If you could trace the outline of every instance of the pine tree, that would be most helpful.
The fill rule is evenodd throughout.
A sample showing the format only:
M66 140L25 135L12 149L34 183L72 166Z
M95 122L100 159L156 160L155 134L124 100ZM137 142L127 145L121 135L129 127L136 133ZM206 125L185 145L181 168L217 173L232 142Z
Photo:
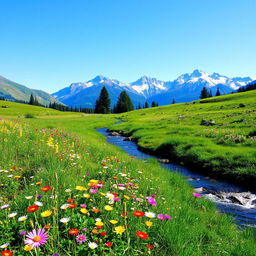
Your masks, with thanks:
M176 104L176 102L174 98L173 97L172 104Z
M122 91L119 96L116 106L116 110L115 110L116 112L114 113L121 113L130 111L134 109L134 107L130 98L128 94L124 91Z
M212 92L210 89L208 93L209 97L213 97Z
M106 114L110 113L110 100L108 92L105 86L101 90L99 98L96 100L95 107L95 113L99 113Z
M30 105L34 105L35 101L33 94L31 94L30 97L29 103Z
M147 101L146 100L144 107L145 108L149 108L149 105Z
M220 96L221 94L219 88L217 88L216 95L216 96Z
M200 94L200 99L208 98L209 97L209 93L207 89L205 88L207 87L203 87L203 88Z
M156 107L157 105L155 101L152 101L151 106L152 107Z

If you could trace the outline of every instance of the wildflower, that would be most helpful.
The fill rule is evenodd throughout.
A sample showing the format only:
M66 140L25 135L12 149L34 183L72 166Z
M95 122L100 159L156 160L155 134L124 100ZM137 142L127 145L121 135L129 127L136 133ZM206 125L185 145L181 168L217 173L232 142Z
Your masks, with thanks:
M40 208L36 205L31 205L33 206L30 206L27 208L27 212L34 212L38 210Z
M114 225L118 223L118 221L116 220L110 220L109 222Z
M133 215L139 217L143 217L145 214L143 212L139 211L135 211L134 213L133 211Z
M48 238L48 236L47 231L46 233L44 229L38 229L38 231L37 231L34 229L33 231L28 233L26 236L25 244L29 245L36 248L46 243Z
M98 245L94 242L89 242L88 245L90 249L94 249L98 247Z
M100 210L94 207L93 208L92 210L94 213L98 213L99 211Z
M43 206L43 203L38 201L35 201L34 204L40 207Z
M70 218L69 217L65 217L65 218L60 219L60 222L64 224L67 224L70 220Z
M158 214L157 217L159 220L164 220L173 218L169 215L163 214Z
M62 210L66 210L69 206L69 204L64 204L60 207Z
M43 217L48 217L52 215L52 211L48 210L41 213L42 218Z
M27 220L27 216L22 216L18 218L18 220L19 222L23 222Z
M153 224L154 223L150 221L146 221L145 223L147 227L151 227Z
M33 246L31 245L25 245L24 248L25 251L31 251L33 248Z
M6 243L2 245L1 244L0 248L3 249L7 248L9 245L9 243Z
M84 208L80 209L80 212L83 214L87 214L88 212L88 210Z
M112 232L115 232L117 234L121 234L125 232L125 230L124 226L118 226L114 228L116 229Z
M76 240L78 243L83 243L87 240L85 236L83 235L77 235Z
M71 189L66 189L65 192L70 193L71 191Z
M101 221L98 221L94 224L97 226L101 226L101 227L105 224Z
M33 198L32 196L25 196L25 198L29 200Z
M145 216L149 218L155 218L156 216L156 214L152 212L145 212Z
M144 239L148 239L148 234L144 232L140 231L137 231L136 234L139 238Z
M4 256L12 256L12 255L11 251L7 250L3 250L5 251L2 251L1 255Z
M50 190L52 188L49 186L44 186L44 187L39 190L45 192L46 192Z
M146 198L148 201L148 203L154 206L156 206L156 204L157 204L155 199L153 198L155 197L146 197Z
M80 191L84 191L87 190L85 187L81 186L76 186L76 190Z
M105 236L108 234L105 232L101 232L100 235L104 237Z
M108 247L112 247L113 243L111 242L107 242L104 244Z
M46 230L51 228L51 225L46 225L42 228L46 229Z
M70 203L74 202L76 200L74 199L68 199L67 202Z
M90 198L90 195L88 194L83 194L83 197L86 198Z
M70 203L68 207L71 208L75 208L77 205L75 203L71 203L71 205Z
M92 231L90 231L94 234L97 234L98 232L98 230L96 229L92 229Z
M72 235L76 235L80 232L79 231L78 229L70 229L68 232L68 234Z
M153 249L155 247L153 245L149 244L147 244L146 247L150 249Z
M8 209L9 207L9 205L7 204L2 206L1 205L1 209Z
M197 198L199 198L203 196L197 193L193 193L193 196Z
M98 190L96 189L91 189L90 188L89 193L94 194L98 193Z
M107 205L103 208L107 211L112 211L113 209L113 207L111 206Z
M28 231L22 231L18 234L21 236L25 236L27 232Z
M13 218L18 214L16 212L12 213L11 212L8 216L9 218Z

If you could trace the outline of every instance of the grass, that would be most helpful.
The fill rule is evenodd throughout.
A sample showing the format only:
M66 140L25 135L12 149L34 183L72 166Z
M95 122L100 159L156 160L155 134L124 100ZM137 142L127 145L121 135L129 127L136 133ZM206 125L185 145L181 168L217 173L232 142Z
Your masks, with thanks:
M113 129L120 130L132 137L136 140L140 148L151 153L183 163L193 169L200 170L214 176L218 176L225 177L234 181L248 185L254 186L256 179L256 103L256 91L251 91L243 93L234 94L197 101L190 103L185 103L147 109L125 113L121 117L125 122L111 128ZM212 120L214 125L208 125Z
M0 127L0 149L1 165L0 180L1 188L0 192L1 204L10 204L9 208L5 210L0 210L0 246L6 243L10 243L5 250L10 250L13 255L51 255L55 253L62 255L152 255L184 256L203 255L254 255L256 250L255 239L255 232L251 230L239 230L230 217L218 213L214 204L202 198L194 198L193 190L180 175L164 170L153 160L147 163L131 158L115 146L106 143L105 138L96 132L96 128L109 127L116 122L116 115L97 115L85 116L69 113L58 113L54 111L53 115L45 115L45 109L32 106L19 105L19 115L23 116L27 113L33 113L36 118L22 119L17 119L14 114L7 121L2 121ZM47 243L29 251L24 250L24 238L18 234L23 230L30 231L41 227L46 227L49 235ZM148 142L151 148L157 143L148 126L144 128L145 135L141 130L140 123L134 121L136 111L122 117L129 121L119 127L130 126L130 130L136 129L144 143ZM172 219L162 221L155 218L151 219L153 224L150 228L145 223L150 218L133 216L134 211L161 213L171 215ZM80 233L87 237L87 241L83 244L77 243L75 237L67 233L72 228L78 229ZM89 192L93 185L89 180L95 180L105 185L95 194ZM36 200L44 204L35 213L27 212L28 206L33 205ZM73 208L61 209L68 199L73 199L77 206ZM118 194L118 199L114 204L105 196L109 192ZM154 112L156 109L137 111L138 116L150 119L147 112ZM150 205L145 197L155 194L156 206ZM148 234L148 239L141 239L135 235L137 231L142 231ZM122 226L126 229L122 235L114 232L116 226ZM59 221L64 217L70 217L70 221L66 226ZM104 225L100 229L94 221L99 217ZM90 249L87 242L94 242L99 246L95 249ZM42 217L41 213L47 210L53 212L49 217ZM81 204L86 204L88 212L81 214ZM203 146L207 137L203 136L196 145L200 148L200 142ZM19 223L18 218L27 214L28 220ZM46 192L39 191L45 186L50 186L50 190ZM113 206L113 211L104 210L106 205ZM169 120L158 125L164 127L169 125ZM111 218L120 222L115 225L110 223ZM113 242L113 247L106 246L105 242ZM125 190L121 189L117 184L125 184ZM159 131L158 135L164 144L164 138ZM18 214L12 218L7 216L14 212ZM183 132L189 135L194 128L189 132L183 128ZM168 128L168 132L175 134L174 130ZM154 249L149 249L146 245L152 245ZM127 212L127 218L120 217ZM107 233L106 237L102 235L102 231ZM89 198L83 194L91 194ZM95 207L101 211L95 212ZM5 112L6 116L12 115ZM175 142L178 146L180 141Z

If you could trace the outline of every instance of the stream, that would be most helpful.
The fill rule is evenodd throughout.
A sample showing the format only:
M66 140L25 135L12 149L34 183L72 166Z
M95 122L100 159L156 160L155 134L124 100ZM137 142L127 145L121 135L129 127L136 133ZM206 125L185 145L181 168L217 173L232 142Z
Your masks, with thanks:
M135 142L127 140L127 138L115 133L111 135L105 127L97 130L100 133L105 136L108 142L119 147L129 155L139 159L145 159L153 158L159 160L161 166L169 171L176 172L184 176L193 187L195 192L199 193L206 198L214 202L221 213L230 214L235 222L240 226L244 226L254 228L256 228L256 192L248 191L246 188L237 186L222 180L217 180L190 170L187 168L178 164L173 163L161 160L154 156L150 155L138 150L137 144Z

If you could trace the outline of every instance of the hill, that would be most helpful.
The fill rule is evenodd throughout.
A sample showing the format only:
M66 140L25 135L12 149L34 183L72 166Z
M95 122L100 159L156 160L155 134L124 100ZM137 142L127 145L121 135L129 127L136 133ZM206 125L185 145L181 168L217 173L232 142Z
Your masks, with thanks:
M210 98L189 103L172 105L147 109L125 113L121 117L124 122L111 129L119 130L132 137L138 144L141 149L163 157L172 159L178 162L181 162L191 168L203 171L214 176L219 176L229 178L240 183L255 184L256 176L256 90L246 92Z
M37 98L40 104L45 105L49 105L50 102L57 102L55 98L49 94L41 90L39 90L31 89L23 85L19 84L1 76L0 77L0 96L1 96L8 100L29 101L31 93L32 94L38 97Z

